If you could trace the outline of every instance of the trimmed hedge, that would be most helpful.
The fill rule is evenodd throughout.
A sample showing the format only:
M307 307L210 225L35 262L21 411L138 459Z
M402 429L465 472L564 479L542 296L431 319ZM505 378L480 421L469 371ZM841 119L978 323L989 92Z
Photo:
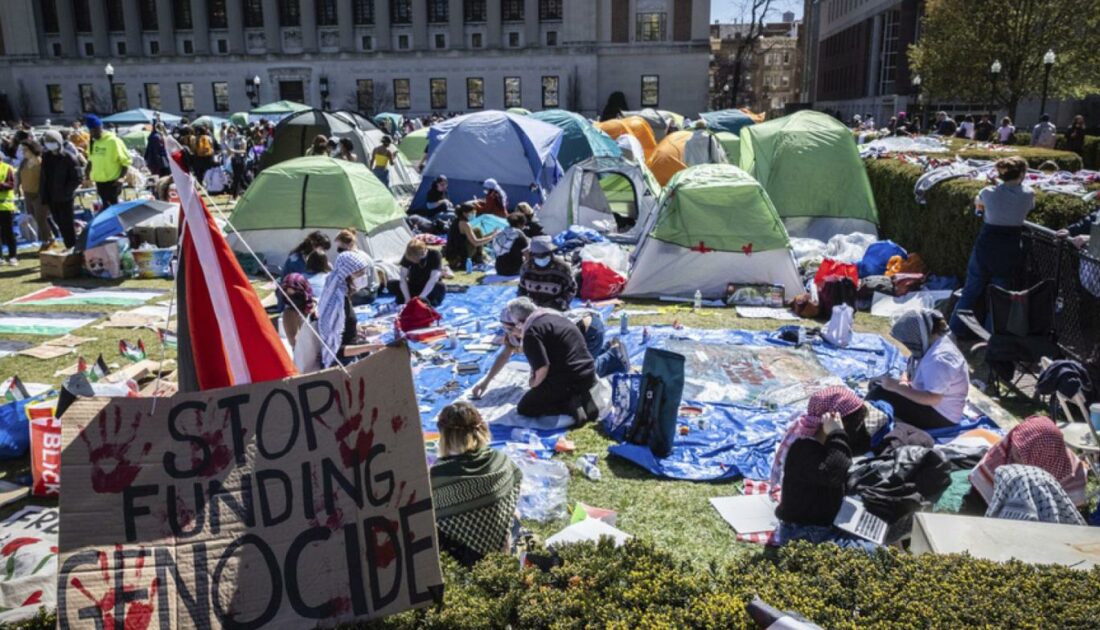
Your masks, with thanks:
M1083 150L1081 155L1083 168L1094 170L1100 170L1100 136L1096 136L1086 135ZM1015 146L1030 146L1031 132L1019 131L1015 133L1016 141ZM1055 150L1066 150L1064 134L1057 134Z
M617 550L605 542L599 545L583 544L563 550L564 565L546 573L533 569L518 571L515 558L494 555L467 571L445 558L445 600L442 608L404 613L363 627L402 629L531 628L607 628L625 630L640 628L757 628L744 609L755 595L779 609L795 611L824 627L836 630L892 628L1095 628L1100 616L1100 568L1087 572L1056 566L1037 567L1015 562L1002 564L961 556L911 555L895 550L882 550L873 556L828 545L795 544L781 549L772 557L760 552L731 559L726 566L696 567L678 560L644 542L632 541Z
M865 160L868 175L878 210L882 238L890 238L911 252L918 252L933 273L964 278L969 255L981 225L981 220L974 215L973 200L985 184L975 180L951 180L935 186L927 193L925 206L917 204L913 192L915 183L922 173L919 167L896 160ZM1036 199L1036 208L1029 216L1029 221L1058 230L1089 212L1089 204L1072 196L1039 192Z

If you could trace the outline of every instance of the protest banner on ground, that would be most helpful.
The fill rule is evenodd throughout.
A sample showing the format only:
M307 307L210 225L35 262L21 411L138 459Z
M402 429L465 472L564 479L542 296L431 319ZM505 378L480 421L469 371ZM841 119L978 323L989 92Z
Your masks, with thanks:
M427 604L442 597L442 582L428 475L407 347L386 349L348 368L350 379L339 369L288 379L153 399L127 398L80 400L63 417L61 532L57 603L59 626L148 628L191 627L308 627L383 616Z

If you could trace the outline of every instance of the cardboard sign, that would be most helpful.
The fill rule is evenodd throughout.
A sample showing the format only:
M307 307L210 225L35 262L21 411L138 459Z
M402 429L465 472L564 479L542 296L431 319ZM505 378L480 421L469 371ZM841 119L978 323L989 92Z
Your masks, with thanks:
M58 627L156 628L197 627L310 627L383 616L426 605L442 596L442 580L427 467L407 347L388 348L348 368L350 379L339 369L289 379L155 399L123 398L78 401L64 415L62 464L64 480L57 601Z

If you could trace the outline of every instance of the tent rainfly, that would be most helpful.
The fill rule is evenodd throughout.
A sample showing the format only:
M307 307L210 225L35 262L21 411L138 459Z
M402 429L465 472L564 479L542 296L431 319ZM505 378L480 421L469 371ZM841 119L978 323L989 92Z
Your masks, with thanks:
M170 113L141 108L126 110L128 111L119 112L103 118L103 122L119 125L148 124L152 124L158 119L167 125L174 125L179 123L182 119L181 117Z
M429 127L423 127L423 128L415 130L405 135L398 144L399 151L412 163L418 163L424 156L426 152L428 143Z
M740 110L734 109L728 109L710 112L701 113L700 118L705 121L709 129L718 132L727 132L733 134L739 134L742 128L755 124L755 120L747 114Z
M595 127L592 123L579 114L558 109L551 109L531 114L532 118L556 126L563 131L561 147L558 154L558 160L563 170L567 170L576 164L592 157L604 157L617 158L622 156L622 152L615 140Z
M667 184L675 174L690 166L705 164L720 164L728 162L723 147L709 130L698 130L674 132L668 135L660 142L647 163L648 167L662 186Z
M611 138L616 139L623 135L630 135L637 139L645 154L645 159L649 158L655 149L657 144L653 131L648 123L638 115L624 118L616 119L595 123L598 128L608 134Z
M311 109L310 106L297 102L285 100L281 100L263 105L249 111L249 122L256 122L261 119L265 119L273 122L277 122L290 115L297 112Z
M650 216L633 257L631 271L623 295L631 297L692 296L697 289L707 298L723 297L729 284L769 284L782 286L788 301L802 292L802 285L787 233L766 192L751 176L731 164L691 166L675 175L662 194L656 209Z
M572 225L581 225L599 230L615 241L632 243L637 241L643 227L655 208L661 188L645 166L620 158L594 157L574 165L550 195L540 210L539 218L546 232L553 234L560 233Z

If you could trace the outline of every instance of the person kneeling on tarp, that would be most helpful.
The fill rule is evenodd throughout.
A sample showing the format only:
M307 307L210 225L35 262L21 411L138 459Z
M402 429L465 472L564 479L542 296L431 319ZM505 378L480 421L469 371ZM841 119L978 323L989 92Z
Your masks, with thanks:
M470 566L487 554L510 550L511 534L522 477L521 471L504 453L489 447L490 435L488 426L476 408L468 402L460 401L447 406L441 411L437 421L440 434L440 458L430 469L431 490L441 547L464 565Z
M791 424L777 451L769 483L773 489L781 489L781 501L775 513L780 522L775 534L776 542L783 544L796 540L804 540L814 543L832 542L844 548L873 549L875 544L847 534L833 525L845 497L848 471L851 465L852 452L845 427L859 427L867 412L860 397L845 386L828 387L810 397L806 412Z
M911 352L906 382L887 377L872 385L867 397L868 401L881 400L890 403L897 419L924 430L953 427L962 420L969 387L968 365L962 353L948 335L949 327L944 317L937 310L925 309L918 311L910 311L899 316L891 329L891 335Z
M565 313L566 317L575 324L584 337L586 347L593 358L597 377L603 378L611 374L629 371L629 355L620 338L605 344L605 325L600 314L594 310L580 308L571 310ZM500 320L503 330L503 335L499 342L502 347L485 377L474 386L472 396L476 399L484 395L490 383L514 355L523 353L522 339L507 306L500 314Z
M530 388L517 403L517 411L522 415L532 417L555 415L571 415L579 424L598 418L598 409L590 393L597 381L594 361L588 350L583 336L574 323L558 312L548 309L538 309L529 298L516 298L508 303L507 308L519 331L523 350L531 367Z
M430 247L420 239L413 239L407 245L405 253L400 263L400 279L389 282L388 289L395 296L397 304L405 304L414 298L419 297L434 307L441 306L446 294L445 286L440 282L442 276L443 258L439 250Z

